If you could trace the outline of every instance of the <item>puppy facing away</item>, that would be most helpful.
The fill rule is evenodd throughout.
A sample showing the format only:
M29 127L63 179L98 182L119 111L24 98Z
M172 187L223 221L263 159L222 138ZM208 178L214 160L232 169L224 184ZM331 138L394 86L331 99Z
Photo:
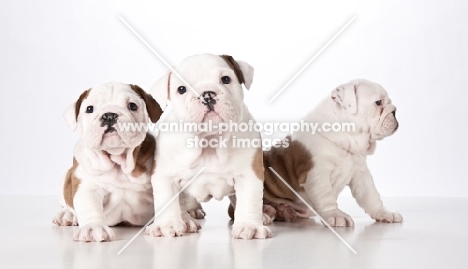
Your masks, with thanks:
M337 197L345 186L349 186L353 196L359 204L371 218L377 221L390 223L403 221L401 214L389 211L385 208L378 192L366 163L366 156L374 153L377 141L395 133L398 128L398 123L395 116L396 108L392 103L385 90L378 84L364 80L355 80L339 86L303 119L308 123L318 123L318 125L340 123L355 123L355 129L338 132L327 132L323 131L312 134L306 130L294 133L289 138L291 145L287 148L274 148L270 151L264 153L265 178L264 203L275 207L277 220L294 221L297 217L306 218L314 215L296 196L268 167L272 167L280 176L316 210L318 214L332 226L355 226L352 218L338 208Z
M187 232L196 232L201 227L192 216L204 217L199 202L205 202L213 198L220 200L225 196L229 196L232 204L236 206L234 223L232 227L233 238L251 239L256 238L263 239L271 236L271 230L263 224L262 202L264 169L261 144L238 147L236 141L261 141L259 132L226 129L220 132L222 123L247 123L254 120L243 101L242 83L249 90L253 79L253 69L247 62L237 61L227 55L200 54L188 57L173 69L177 72L169 72L155 83L150 91L163 108L169 99L173 108L161 124L169 123L212 124L213 128L209 130L181 130L177 132L160 132L157 139L156 161L158 168L152 178L154 193L155 212L161 212L151 226L147 227L146 233L153 236L179 236ZM187 186L177 202L172 202L163 210L165 204L181 190L183 186ZM202 169L202 173L192 181L189 181ZM196 143L203 140L207 143Z
M73 239L77 241L109 241L115 238L114 232L108 227L120 224L141 226L147 223L154 214L152 186L150 180L151 175L155 170L154 155L156 145L155 138L144 129L136 130L121 128L124 124L146 124L151 120L154 124L160 117L163 111L153 97L136 85L131 85L119 83L107 83L87 90L81 94L77 101L68 107L64 115L67 122L72 130L78 129L81 136L74 149L73 166L68 170L64 182L62 196L62 210L53 218L53 223L60 226L80 226L74 231Z

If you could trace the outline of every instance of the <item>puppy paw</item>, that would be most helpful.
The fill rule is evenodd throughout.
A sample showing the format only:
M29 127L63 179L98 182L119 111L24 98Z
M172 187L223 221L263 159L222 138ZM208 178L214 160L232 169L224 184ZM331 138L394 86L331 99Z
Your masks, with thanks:
M202 209L192 209L187 211L190 216L195 219L204 219L204 218L206 215L205 211Z
M182 236L187 229L187 227L186 223L182 220L163 220L159 221L156 221L152 224L150 226L146 227L145 234L150 235L156 237L171 237Z
M280 221L290 222L294 222L297 218L297 212L291 207L284 204L279 204L277 208L277 219Z
M76 217L72 212L68 211L62 211L58 213L57 213L52 222L53 222L53 224L60 226L78 226L78 222Z
M271 231L267 226L251 224L247 223L235 223L232 227L232 234L233 238L238 239L264 239L268 238L272 236L272 232Z
M275 208L269 205L263 205L263 225L268 225L272 223L275 219L276 215L276 211Z
M352 218L347 214L338 209L335 210L327 211L320 214L321 216L330 226L335 227L350 227L354 226L354 222Z
M392 223L401 223L403 220L403 216L402 218L401 214L395 212L391 212L383 210L384 211L380 211L371 218L375 219L377 222Z
M73 238L75 241L90 242L95 242L110 241L115 239L115 235L113 231L107 226L102 224L88 224L90 225L80 226L74 233Z
M201 229L201 225L199 224L197 220L187 213L182 216L183 221L185 222L186 228L185 232L190 233L195 233L199 230Z

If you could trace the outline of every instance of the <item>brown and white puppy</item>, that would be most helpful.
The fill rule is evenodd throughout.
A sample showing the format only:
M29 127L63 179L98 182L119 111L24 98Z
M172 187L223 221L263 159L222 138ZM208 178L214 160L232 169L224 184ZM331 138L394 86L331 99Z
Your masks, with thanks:
M263 171L260 132L222 129L230 124L245 124L253 122L253 118L243 100L243 83L248 90L253 80L253 68L245 62L235 60L230 56L225 55L201 54L188 57L173 69L184 79L179 78L175 73L169 72L155 83L151 92L162 106L170 99L172 110L161 124L187 123L191 125L212 124L213 130L181 130L177 133L163 132L158 133L158 148L156 152L157 170L152 178L155 196L155 212L161 212L152 225L147 227L146 233L155 236L179 236L186 232L196 232L201 226L187 212L201 211L200 202L205 202L213 198L220 200L225 196L230 196L232 203L236 205L232 234L234 238L251 239L256 238L263 239L271 236L271 230L263 224L262 204L263 190ZM166 205L201 169L205 169L191 184L187 185L180 202L173 202ZM242 146L236 145L236 141L256 141L258 145ZM199 144L195 141L206 141L205 146Z
M149 124L150 119L154 124L160 117L163 111L153 97L136 85L131 85L119 83L107 83L90 89L82 93L76 102L69 106L64 115L67 122L72 130L78 129L82 136L75 146L74 152L73 165L67 172L63 186L62 209L53 220L56 225L65 226L79 226L72 237L77 241L107 241L115 238L114 232L108 227L123 223L139 226L147 223L154 214L153 199L153 193L150 178L155 168L154 158L155 146L155 139L151 134L147 133L145 128L133 129L129 125Z
M351 217L339 209L337 203L337 197L345 186L349 186L353 196L359 204L371 218L381 222L401 222L403 218L400 214L388 211L384 206L366 163L366 156L374 153L377 141L393 134L398 129L398 123L395 116L396 108L391 102L385 90L378 84L364 80L355 80L338 87L310 113L303 119L307 123L316 123L323 128L335 124L350 123L355 125L354 129L337 132L325 132L330 128L319 130L314 134L305 130L291 134L289 148L274 148L270 151L264 153L265 179L264 203L273 206L276 210L276 216L277 220L292 221L297 217L308 218L314 214L295 195L268 167L272 167L297 192L316 210L318 214L332 226L353 226L354 222Z

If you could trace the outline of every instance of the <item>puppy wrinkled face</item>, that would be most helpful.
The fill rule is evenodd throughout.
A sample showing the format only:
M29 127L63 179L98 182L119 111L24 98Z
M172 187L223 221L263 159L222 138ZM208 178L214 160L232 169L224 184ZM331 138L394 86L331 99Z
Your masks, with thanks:
M198 123L212 121L213 125L221 122L238 121L242 115L243 89L237 78L235 73L221 57L214 55L196 55L186 59L176 67L176 71L180 74L189 85L185 85L176 75L171 76L169 92L171 103L178 119L187 122Z
M78 126L83 140L88 147L97 150L103 150L112 153L122 151L126 148L138 146L144 139L146 135L144 128L132 130L132 128L124 128L125 125L129 127L129 124L148 122L148 113L147 113L144 100L137 95L131 88L130 85L117 83L108 83L91 89L87 97L82 101L78 117Z
M391 100L388 96L387 92L378 84L366 81L357 82L356 92L358 107L357 115L359 118L366 119L365 126L366 124L369 131L371 139L376 140L382 139L395 133L398 128L399 124L396 118L396 107L391 102Z

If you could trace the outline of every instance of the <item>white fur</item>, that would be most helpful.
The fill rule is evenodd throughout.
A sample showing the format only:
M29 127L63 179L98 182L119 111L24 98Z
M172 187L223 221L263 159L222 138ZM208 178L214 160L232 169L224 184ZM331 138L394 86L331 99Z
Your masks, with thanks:
M186 208L185 199L195 199L199 202L206 202L213 197L219 200L228 195L237 195L237 202L232 233L235 238L265 238L271 236L271 231L262 223L262 201L263 179L258 178L252 170L253 157L259 148L235 148L231 146L233 138L260 138L259 133L224 132L221 139L227 139L227 147L187 148L187 139L193 139L196 135L200 138L219 138L216 129L214 133L179 132L175 133L160 132L157 141L156 163L158 168L152 178L155 201L155 213L159 211L194 175L205 166L205 170L186 189L184 198L178 203L174 202L157 217L152 225L148 227L146 233L155 236L170 236L181 235L185 232L196 232L194 225L195 220L188 214L194 208ZM201 95L205 90L217 93L213 112L208 112L207 108L188 87L186 93L178 94L177 87L185 84L174 74L169 73L156 82L151 91L159 103L164 104L169 99L173 109L164 122L206 122L210 120L215 124L222 122L247 122L253 119L243 101L243 90L233 71L223 59L216 55L205 54L188 57L174 69ZM245 78L245 87L250 88L253 77L253 68L245 62L238 62ZM221 84L222 76L228 76L232 79L230 84ZM196 202L190 200L189 205L200 205ZM166 85L170 85L169 91Z
M144 100L137 95L127 84L115 83L109 83L91 88L88 97L82 102L77 122L75 118L74 103L65 111L65 118L72 129L78 128L81 136L75 147L74 156L78 163L75 175L81 182L74 197L74 209L68 206L62 201L63 210L57 214L53 222L58 225L80 225L74 234L74 240L81 241L103 241L115 239L115 235L109 227L125 221L135 225L144 225L154 214L152 190L149 173L142 173L138 178L131 175L135 165L133 154L134 149L141 144L146 135L146 131L136 132L123 132L115 125L116 132L108 134L103 134L107 127L101 127L99 120L106 111L119 114L118 122L148 122L148 115ZM133 102L139 106L137 111L129 111L128 102ZM86 113L86 109L89 105L94 107L94 113Z
M292 135L292 140L301 142L312 155L313 167L308 173L306 183L302 186L306 199L319 214L332 226L353 226L354 222L351 217L339 209L336 201L339 194L345 186L349 186L353 196L366 213L377 221L390 222L401 222L402 218L400 214L387 211L374 184L373 179L366 163L366 156L374 153L377 141L393 134L396 130L398 123L392 113L396 108L391 102L385 90L378 84L364 80L355 80L338 87L312 111L303 120L307 122L320 123L350 122L356 125L356 132L322 132L313 135L307 132L297 132ZM300 210L305 210L290 202L279 199L275 203L284 203ZM381 107L376 104L377 100L382 102Z

